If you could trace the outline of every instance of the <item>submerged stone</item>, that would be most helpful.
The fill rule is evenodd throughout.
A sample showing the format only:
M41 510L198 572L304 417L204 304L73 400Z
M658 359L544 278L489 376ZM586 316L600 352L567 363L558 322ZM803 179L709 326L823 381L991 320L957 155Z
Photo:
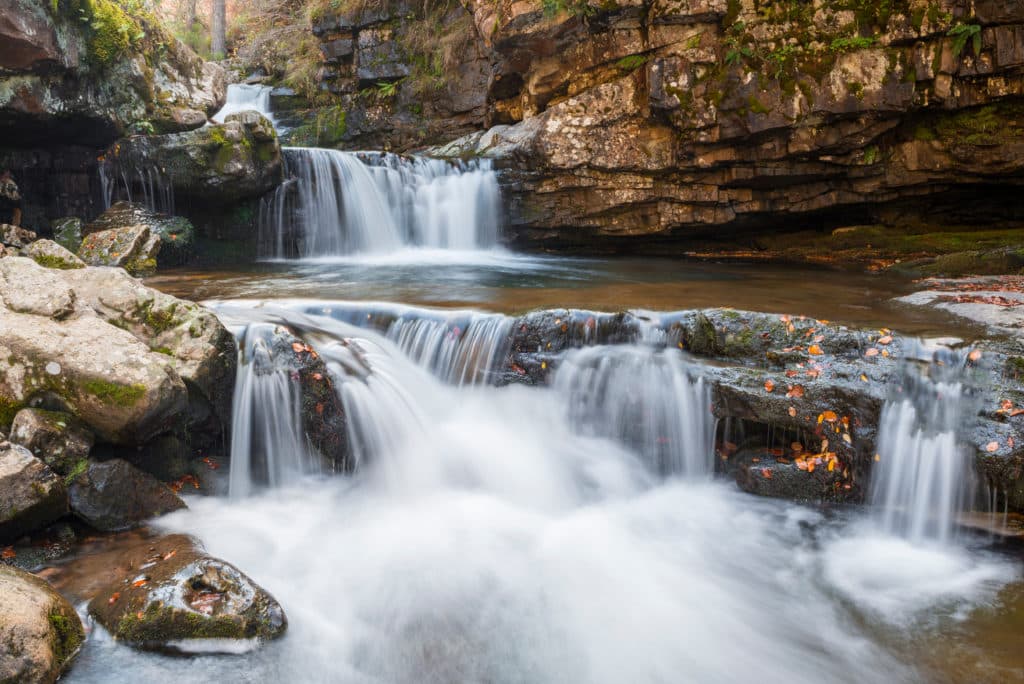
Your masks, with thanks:
M284 611L272 596L230 563L208 556L189 536L171 535L160 539L152 545L138 550L123 565L135 570L100 590L89 604L89 612L117 639L139 648L181 651L238 651L239 645L252 647L263 641L280 637L288 626Z

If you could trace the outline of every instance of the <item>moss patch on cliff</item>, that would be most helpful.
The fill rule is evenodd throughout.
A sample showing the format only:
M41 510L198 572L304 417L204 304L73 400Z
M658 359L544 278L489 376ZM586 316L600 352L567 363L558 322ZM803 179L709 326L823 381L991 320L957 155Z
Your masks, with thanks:
M120 406L129 407L134 405L145 396L146 386L141 384L121 385L102 380L89 380L82 383L82 388L86 393L95 397L103 403Z

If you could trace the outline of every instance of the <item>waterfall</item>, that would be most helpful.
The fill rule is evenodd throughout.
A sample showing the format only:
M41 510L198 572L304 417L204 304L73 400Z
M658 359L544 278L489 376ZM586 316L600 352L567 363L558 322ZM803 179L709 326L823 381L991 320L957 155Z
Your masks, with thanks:
M261 85L232 84L228 86L225 105L215 114L210 119L217 123L223 123L230 114L245 111L255 111L260 113L276 126L276 122L271 112L270 103L270 97L273 87Z
M399 318L390 325L386 335L407 355L418 364L431 370L437 377L456 385L486 383L496 369L495 363L503 360L508 351L513 319L499 314L471 314L470 316L454 319L434 319L415 316Z
M285 162L295 183L287 183L262 201L258 218L260 254L264 258L319 257L390 253L405 247L469 250L493 247L498 243L500 198L495 174L486 160L455 163L383 153L356 153L314 148L285 148Z
M567 404L570 422L576 430L589 434L615 439L633 448L653 470L663 475L702 476L712 473L715 423L711 410L710 389L686 362L682 353L674 349L659 349L641 346L598 346L575 351L568 355L555 373L554 389Z
M234 497L245 496L251 493L256 485L263 483L272 488L282 486L313 470L316 459L302 431L300 389L295 374L275 360L273 341L278 332L278 326L268 323L251 323L244 328L240 338L241 353L237 370L232 412L233 418L231 438L231 468L229 478L229 494Z
M102 159L98 166L104 209L109 209L116 201L125 201L141 204L151 211L174 216L175 207L173 187L169 178L160 168L148 162L144 155L135 156L126 152L114 159L108 158Z
M953 534L955 516L963 510L973 490L973 473L968 454L956 438L971 415L970 395L961 375L963 364L947 361L932 364L923 372L917 372L913 366L907 368L898 392L884 405L880 423L877 454L869 495L872 504L880 507L878 515L885 532L916 542L933 541L947 543Z

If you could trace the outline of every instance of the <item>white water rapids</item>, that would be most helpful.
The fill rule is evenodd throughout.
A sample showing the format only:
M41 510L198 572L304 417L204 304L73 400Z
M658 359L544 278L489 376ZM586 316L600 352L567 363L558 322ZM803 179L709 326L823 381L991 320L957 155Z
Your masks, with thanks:
M466 380L456 364L437 363L460 356L436 323L416 328L408 317L385 336L335 320L318 319L320 348L336 372L352 349L325 342L324 329L357 345L371 376L340 383L363 467L353 478L309 477L240 499L190 497L190 509L162 519L161 528L196 534L212 553L236 563L280 600L291 623L285 637L239 659L216 655L173 660L119 646L97 628L68 681L226 682L483 683L710 683L928 682L931 677L881 635L925 633L992 601L998 588L1016 576L1016 565L981 549L919 544L882 532L872 520L854 514L828 517L810 508L742 495L732 484L707 480L708 462L701 458L712 428L697 372L680 354L636 345L580 351L550 387L496 387ZM653 445L668 454L664 431L683 447L671 460L646 453ZM482 334L475 343L492 349Z

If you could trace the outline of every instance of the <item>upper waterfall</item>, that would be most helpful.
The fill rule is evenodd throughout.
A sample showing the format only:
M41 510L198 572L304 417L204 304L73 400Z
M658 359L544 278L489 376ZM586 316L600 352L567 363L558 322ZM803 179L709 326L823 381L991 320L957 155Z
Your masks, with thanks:
M366 253L384 254L408 247L466 250L494 247L498 243L500 202L496 175L487 161L455 162L374 152L357 153L315 148L284 148L287 170L292 179L261 203L259 222L259 255L264 258L327 257Z
M230 84L227 89L225 105L215 114L210 119L216 123L223 123L228 115L243 111L257 111L273 123L276 127L277 123L271 111L270 104L270 95L273 88L262 85Z

